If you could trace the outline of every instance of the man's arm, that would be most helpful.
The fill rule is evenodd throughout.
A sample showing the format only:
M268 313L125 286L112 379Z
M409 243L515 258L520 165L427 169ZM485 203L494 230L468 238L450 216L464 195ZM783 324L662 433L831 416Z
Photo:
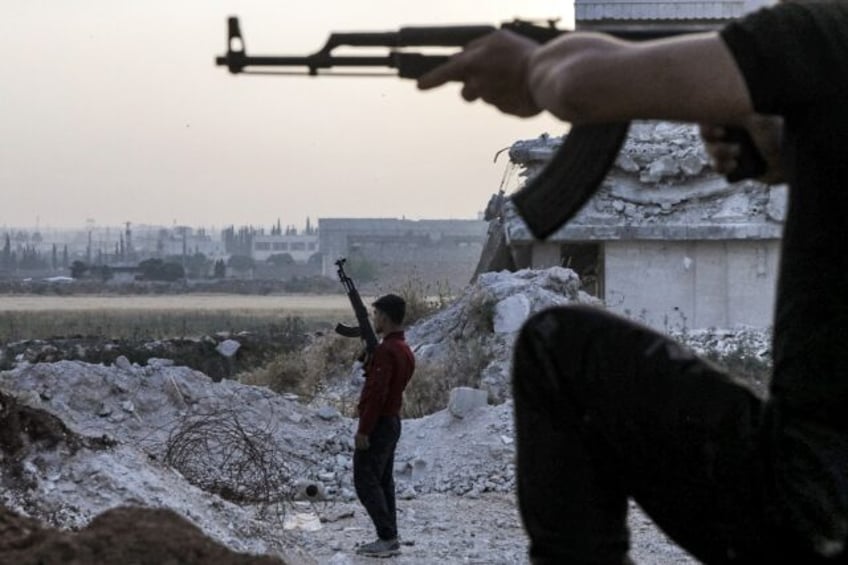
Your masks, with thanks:
M500 31L475 41L465 50L419 80L419 87L426 90L453 80L463 82L463 97L469 100L480 98L505 112L520 116L531 115L542 108L562 119L574 123L599 123L637 119L661 119L730 124L738 124L753 111L746 84L730 52L716 33L700 34L647 42L625 42L605 35L592 33L572 33L541 46L523 41L508 32Z

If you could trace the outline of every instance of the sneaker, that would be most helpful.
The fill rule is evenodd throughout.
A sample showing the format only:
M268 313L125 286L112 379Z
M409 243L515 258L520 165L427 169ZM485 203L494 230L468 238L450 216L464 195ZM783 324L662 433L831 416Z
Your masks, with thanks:
M387 540L379 539L373 542L362 545L356 548L356 554L373 557L388 557L398 555L401 553L399 542L397 538Z

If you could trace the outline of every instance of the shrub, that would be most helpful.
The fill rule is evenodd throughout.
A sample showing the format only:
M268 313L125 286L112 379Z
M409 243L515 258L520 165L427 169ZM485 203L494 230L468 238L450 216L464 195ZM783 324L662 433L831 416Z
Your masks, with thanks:
M281 354L261 368L241 376L240 380L247 384L266 386L277 392L290 392L311 400L320 393L331 378L343 373L353 362L361 350L360 340L345 338L332 333L315 337L313 342L301 349Z
M422 361L417 365L415 373L404 394L403 418L418 418L442 410L447 406L450 392L453 388L465 386L476 388L480 386L481 374L490 361L490 356L480 340L471 340L452 343L444 361L434 362Z
M406 302L406 312L404 324L408 326L446 307L450 302L451 298L447 284L440 284L432 285L416 277L411 277L396 291Z

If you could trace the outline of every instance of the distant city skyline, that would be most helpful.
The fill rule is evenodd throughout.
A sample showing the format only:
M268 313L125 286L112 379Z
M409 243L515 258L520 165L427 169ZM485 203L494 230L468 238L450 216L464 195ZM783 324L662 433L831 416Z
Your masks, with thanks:
M526 121L506 117L480 104L463 104L455 86L432 93L419 93L412 81L388 78L233 77L212 61L226 50L226 17L239 15L248 52L259 54L306 54L318 49L330 31L385 30L413 24L497 23L519 17L536 19L563 18L562 27L570 26L571 3L551 0L508 1L434 0L428 3L316 0L307 5L239 0L187 0L182 2L113 0L62 2L47 0L0 0L4 15L0 43L4 56L4 72L0 80L0 131L0 226L81 227L90 218L98 225L140 224L206 226L270 225L274 221L301 226L307 217L474 218L501 184L507 161L505 154L494 164L494 154L518 140L567 131L567 125L545 116Z
M15 231L23 231L28 233L53 231L66 232L84 232L91 228L96 231L111 230L117 232L122 231L126 228L127 222L122 222L106 224L91 222L87 220L79 225L72 225L54 226L38 223L30 225L0 225L0 237L7 233ZM268 222L240 223L229 222L218 225L210 224L202 224L198 225L175 222L165 223L143 222L129 222L131 229L172 229L185 227L194 230L203 230L209 232L219 232L231 227L237 229L245 227L263 230L268 233L277 225L277 219ZM292 227L299 232L305 231L308 220L313 229L318 229L319 220L331 218L329 215L323 218L307 217L300 222L286 223L280 217L280 223L283 229ZM425 218L415 218L414 221L423 220L456 219L480 219L475 216L474 218L445 218L441 217ZM406 218L390 216L371 216L380 219L411 219ZM347 218L350 216L333 216L332 219Z

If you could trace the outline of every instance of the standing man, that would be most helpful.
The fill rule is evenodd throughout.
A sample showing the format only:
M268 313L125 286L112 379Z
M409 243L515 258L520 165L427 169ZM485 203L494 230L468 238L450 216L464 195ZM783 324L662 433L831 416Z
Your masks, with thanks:
M406 342L402 326L406 305L404 299L394 294L386 294L373 303L374 331L383 338L365 367L366 377L358 405L359 422L355 438L355 448L353 464L355 490L375 526L378 540L356 548L358 554L376 557L385 557L401 553L398 538L393 472L395 451L401 432L400 415L403 391L413 375L415 362L413 354Z
M541 46L507 32L497 32L479 40L418 81L422 90L460 80L465 100L482 99L507 113L526 117L546 110L571 123L598 123L637 119L663 119L716 124L701 128L713 148L725 146L723 171L739 149L722 143L722 126L746 126L755 113L783 118L780 162L791 192L784 231L774 325L774 368L768 397L764 399L661 334L600 310L583 307L554 308L537 314L526 322L516 344L513 373L518 454L518 496L533 563L628 564L627 499L634 498L673 539L704 563L848 564L848 239L845 235L848 187L848 2L808 2L777 5L733 22L720 32L633 44L596 33L573 33Z

